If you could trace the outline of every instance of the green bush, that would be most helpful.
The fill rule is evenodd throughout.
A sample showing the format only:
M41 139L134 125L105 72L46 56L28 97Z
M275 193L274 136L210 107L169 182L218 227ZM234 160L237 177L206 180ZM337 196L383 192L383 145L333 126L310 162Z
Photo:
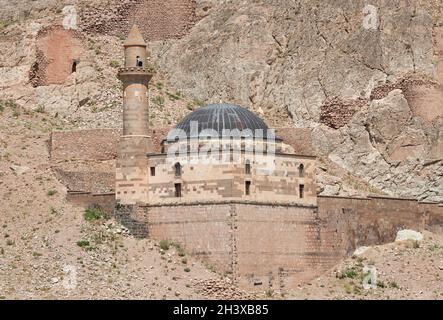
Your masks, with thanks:
M110 60L110 65L111 67L116 68L120 67L120 63L118 61L114 60L112 60L111 62Z
M58 192L55 190L49 190L47 193L48 196L52 196L56 194Z
M86 240L81 240L77 242L77 244L78 246L83 248L86 247L90 246L90 242Z
M356 278L359 274L356 270L352 268L349 268L341 272L336 274L336 277L340 279L348 278L352 279Z
M176 251L178 255L178 256L183 257L187 254L186 253L182 246L178 243L173 243L173 245L176 249Z
M87 208L84 213L84 219L87 221L95 221L100 219L104 217L104 215L102 211L98 208L90 207L91 208Z
M174 94L175 93L166 92L166 93L169 97L170 99L174 101L182 99L181 98L181 94L182 93L178 92Z
M152 99L152 100L155 104L161 107L163 107L165 102L165 98L162 96L157 96Z
M168 240L161 240L159 244L159 245L161 249L166 251L169 250L171 244L170 243Z

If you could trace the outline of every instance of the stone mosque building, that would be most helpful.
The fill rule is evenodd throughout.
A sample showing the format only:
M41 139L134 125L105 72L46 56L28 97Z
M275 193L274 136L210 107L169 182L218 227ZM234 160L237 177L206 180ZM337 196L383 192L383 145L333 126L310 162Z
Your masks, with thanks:
M246 200L279 203L291 203L305 205L316 205L316 189L314 179L315 157L296 155L291 147L278 138L258 116L246 109L236 105L226 104L215 104L203 107L191 113L176 126L162 142L162 153L153 153L150 144L149 128L148 85L151 75L143 64L146 59L146 45L137 27L134 25L125 44L125 66L119 70L119 77L124 85L123 124L123 133L119 150L116 179L116 200L122 204L156 204L206 202L211 201Z
M424 203L416 200L375 196L357 198L316 195L316 158L302 146L309 143L303 133L306 129L286 128L271 129L257 115L242 107L230 104L213 104L192 112L172 129L149 128L148 84L152 76L146 66L146 43L135 25L124 44L125 64L118 74L124 89L122 130L111 129L81 130L52 133L50 141L51 158L60 180L67 185L69 200L81 206L98 205L113 214L115 218L128 227L134 237L148 237L158 240L167 239L180 243L188 253L199 258L219 273L229 277L241 287L263 290L269 288L281 290L293 288L320 275L334 266L360 246L379 244L393 241L399 229L427 230L443 234L443 207L437 203ZM82 172L67 165L77 159L87 160L106 159L117 164L105 172L99 167L84 167Z

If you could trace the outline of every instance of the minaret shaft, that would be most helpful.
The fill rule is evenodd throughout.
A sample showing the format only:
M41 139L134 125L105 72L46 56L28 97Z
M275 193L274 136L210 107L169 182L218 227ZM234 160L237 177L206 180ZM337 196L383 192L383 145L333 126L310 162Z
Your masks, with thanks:
M119 70L118 78L123 82L123 133L120 140L116 166L116 201L122 204L148 203L148 171L147 154L150 150L149 121L148 84L152 76L146 67L146 45L137 27L134 25L124 45L125 49L125 66Z

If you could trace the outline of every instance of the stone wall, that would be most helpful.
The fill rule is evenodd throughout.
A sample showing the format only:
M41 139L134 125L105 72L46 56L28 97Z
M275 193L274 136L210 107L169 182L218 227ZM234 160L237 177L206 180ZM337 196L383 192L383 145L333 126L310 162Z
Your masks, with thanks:
M181 243L188 253L200 257L209 265L215 267L217 271L233 278L240 286L260 290L271 288L280 290L294 288L320 275L351 254L359 246L380 244L393 241L399 229L429 230L439 233L443 233L443 207L433 203L420 203L412 199L318 197L318 206L272 205L256 202L230 201L188 205L141 206L122 211L116 210L121 221L129 222L128 226L138 236L147 235L157 240L168 239Z
M83 36L78 32L74 30L66 30L61 26L52 26L41 30L37 36L36 60L32 66L29 73L29 78L31 83L34 87L41 86L46 86L52 84L64 84L67 79L72 73L76 71L76 67L84 50L82 44Z
M323 237L321 246L326 250L337 250L340 257L351 254L357 247L391 242L395 240L397 231L402 229L429 230L440 234L443 227L443 207L436 203L421 203L413 199L384 198L380 197L366 198L347 198L318 196L319 217L321 224Z
M229 152L224 162L218 158L219 154L215 152L214 159L196 159L195 164L189 155L185 157L170 159L165 155L153 155L149 157L149 165L155 172L154 176L150 172L149 181L149 193L146 202L150 204L182 203L239 199L247 201L258 201L272 203L295 203L307 205L316 205L315 166L315 157L279 154L273 155L261 155L249 153ZM181 176L175 176L175 163L181 163ZM175 197L175 184L181 184L181 197ZM245 173L245 164L248 159L250 163L250 174ZM246 181L250 183L250 194L246 195L245 188ZM300 185L304 185L303 197L301 197L299 189ZM304 167L302 176L300 176L299 169L300 164ZM232 154L232 161L228 156ZM116 196L120 196L118 189Z
M55 131L54 130L51 134L49 145L51 161L54 162L81 160L110 160L116 158L118 141L122 131L115 129L92 129L90 130Z
M88 32L96 32L105 34L122 35L126 35L134 22L138 24L145 40L150 41L163 40L173 38L180 38L188 33L189 29L193 26L196 21L195 8L196 10L196 0L128 0L118 1L112 0L105 4L102 2L90 3L85 7L80 10L81 23L80 24L82 29Z
M72 204L80 206L86 208L92 206L99 206L105 213L111 214L114 212L115 204L115 193L106 193L96 194L89 192L67 192L67 200L71 202Z

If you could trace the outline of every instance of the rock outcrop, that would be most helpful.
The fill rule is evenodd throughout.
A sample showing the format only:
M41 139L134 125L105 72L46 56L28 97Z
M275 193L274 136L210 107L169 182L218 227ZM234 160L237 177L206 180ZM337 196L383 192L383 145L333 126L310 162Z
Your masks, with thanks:
M188 35L179 41L156 44L153 57L168 74L173 84L188 93L208 102L223 100L242 104L264 115L268 122L280 124L288 120L294 127L311 127L319 156L327 159L322 175L328 175L328 160L332 161L347 172L367 182L371 186L364 191L439 201L443 201L442 124L443 101L442 24L443 3L436 1L374 1L370 7L363 1L285 1L275 0L247 2L233 0L220 3L213 1L199 1L201 19ZM326 184L323 189L324 194L346 194L347 187L338 189ZM320 181L331 181L330 173L328 178L320 177Z

